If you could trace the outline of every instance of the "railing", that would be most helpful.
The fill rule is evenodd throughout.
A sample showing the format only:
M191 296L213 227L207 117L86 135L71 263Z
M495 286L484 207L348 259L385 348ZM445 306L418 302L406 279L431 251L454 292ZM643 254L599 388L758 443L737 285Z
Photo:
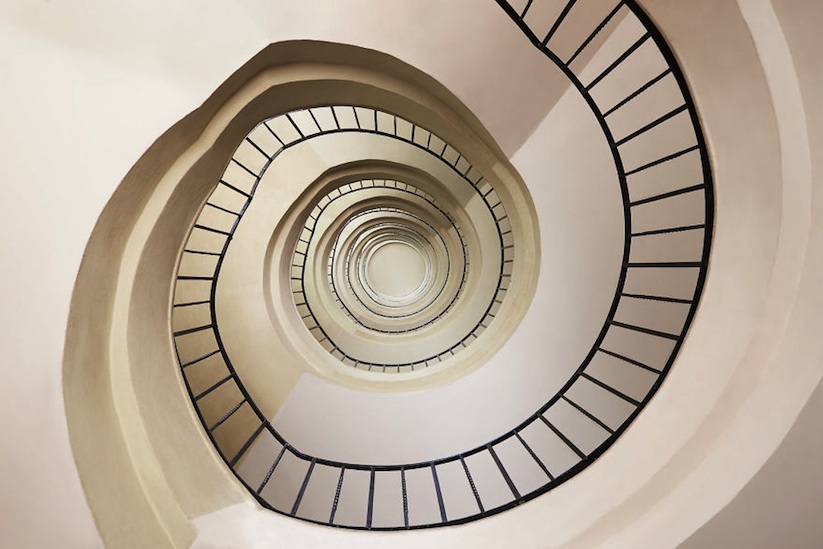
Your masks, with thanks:
M458 287L448 304L441 312L424 322L405 329L388 329L368 324L355 315L340 297L337 291L335 279L330 271L327 273L328 281L336 302L352 321L365 328L383 334L403 334L419 330L434 323L452 308L460 296L465 285L469 261L467 247L462 229L458 226L450 214L439 206L435 198L412 185L391 180L369 180L347 183L348 190L335 189L332 194L322 198L309 215L298 241L301 245L295 252L292 267L298 271L300 276L292 276L292 280L299 282L299 287L293 290L296 303L306 303L309 310L302 318L310 330L322 330L319 319L314 315L305 292L306 280L305 263L315 237L315 229L320 218L328 207L337 201L358 193L383 188L395 193L407 194L425 201L430 207L448 220L461 243L462 253L462 274ZM385 369L392 364L373 364L354 359L347 353L340 350L339 359L352 361L352 365L362 364ZM401 318L412 314L389 316L375 310L369 310L373 315L389 318ZM329 260L329 265L333 265L338 246L335 242ZM346 283L351 290L352 286L348 276L349 270L347 264L346 273ZM423 219L416 217L420 223L427 224ZM368 309L369 305L361 302L362 307ZM335 351L339 349L332 341ZM380 208L382 212L391 208ZM430 357L422 363L436 358ZM436 234L435 228L431 227L432 232ZM396 210L397 213L410 214Z
M625 240L622 268L611 309L588 355L566 384L529 417L487 443L456 454L415 463L388 465L339 462L301 452L276 431L252 400L235 371L220 339L214 303L219 266L264 171L281 151L308 136L289 114L280 118L298 134L290 142L272 130L280 148L269 152L258 144L255 135L272 129L265 123L251 132L230 162L227 175L237 168L248 173L247 185L222 179L216 192L233 192L239 199L234 206L210 201L206 207L225 213L226 226L196 224L190 242L196 242L199 230L225 239L210 247L185 249L184 254L213 258L212 271L179 272L174 311L195 307L206 308L203 324L174 328L174 340L187 389L209 437L229 467L263 507L305 520L339 527L378 530L409 529L464 523L515 507L563 483L595 461L616 441L656 392L670 368L693 319L706 275L713 215L712 177L705 142L686 81L663 37L633 0L607 6L593 0L571 0L547 19L544 2L529 0L521 7L499 0L499 4L535 46L560 68L591 108L611 149L624 204ZM432 148L433 135L417 135L410 129L406 141L442 159L484 193L480 177L460 154L443 142ZM227 374L209 386L194 387L190 373L206 364ZM628 73L637 76L622 96L602 92L618 72L624 87ZM629 108L637 113L634 128L618 131L612 122ZM379 132L378 111L362 110L375 118L373 128L360 124L350 130L338 125L332 132L356 131ZM677 100L659 113L659 101L648 100L663 89ZM589 76L595 51L610 57L596 73ZM255 152L260 156L256 166L245 166L240 157ZM657 55L663 66L636 61ZM603 13L596 19L588 19L600 6ZM642 383L626 384L627 377L642 379ZM564 51L554 47L562 34ZM676 138L658 139L660 130ZM188 345L191 337L202 338L196 345ZM301 111L314 119L314 110ZM501 280L511 273L501 270Z
M336 289L335 279L330 271L328 275L329 284L339 304L354 321L360 325L378 333L392 334L411 333L431 324L448 312L457 301L465 283L468 263L466 245L462 235L453 223L453 227L460 237L463 254L463 273L457 290L445 309L432 318L424 322L405 329L392 330L373 326L359 319L341 299ZM395 208L378 208L352 217L352 221L362 216L375 213L395 214L399 217L408 217L427 227L444 246L444 239L436 231L433 226L420 217L403 210ZM372 315L386 319L398 319L407 318L421 312L417 309L410 312L394 312L390 314L377 310L355 293L355 297L358 303ZM345 281L348 289L354 292L351 274L351 257L346 256L345 261ZM334 264L338 250L339 235L337 240L328 259L330 264ZM397 227L388 222L372 225L373 228L390 230ZM436 300L445 289L441 287L438 292L430 301ZM446 266L450 266L450 258L446 249ZM389 232L399 238L403 236L400 232ZM419 305L421 309L426 307L430 302ZM416 233L422 240L426 235Z
M220 257L214 273L210 273L206 280L217 280L222 260L239 221L252 200L258 183L272 161L285 150L316 137L344 133L363 133L394 139L423 150L442 163L471 186L481 199L495 223L501 255L496 287L483 314L458 341L434 354L414 360L399 363L375 362L362 359L340 348L331 337L314 311L308 299L295 301L301 318L309 321L310 329L327 351L345 364L370 370L389 372L425 367L453 356L473 342L488 326L506 294L514 260L514 245L511 239L512 230L507 214L497 193L489 183L465 158L460 152L431 132L394 115L365 107L334 106L300 110L276 117L262 123L245 138L246 152L256 151L257 165L251 168L245 164L250 161L234 156L216 191L205 205L236 216L236 220L227 231L201 222L195 224L194 228L226 236L225 249L208 251ZM305 296L302 263L305 259L305 250L298 246L292 278L299 279L300 287L294 290L296 296ZM238 209L232 209L231 204L221 204L218 193L224 187L241 196L246 202ZM267 151L258 143L269 137L259 132L266 132L275 138L277 148ZM305 226L300 240L311 241L313 230ZM183 253L204 253L190 248ZM251 161L256 161L252 152Z

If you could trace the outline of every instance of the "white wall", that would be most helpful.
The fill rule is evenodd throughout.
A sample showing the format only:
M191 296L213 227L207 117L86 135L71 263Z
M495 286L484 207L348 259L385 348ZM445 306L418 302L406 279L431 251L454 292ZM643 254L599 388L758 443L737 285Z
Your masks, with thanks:
M198 105L232 71L273 39L317 37L378 47L436 76L473 109L511 155L558 98L541 96L540 60L493 3L453 2L448 9L414 1L402 4L327 1L309 8L264 2L222 4L143 2L129 6L90 1L75 4L6 2L2 8L3 123L0 142L4 148L3 268L0 301L3 308L4 386L0 407L7 424L1 467L3 503L0 542L9 547L92 547L100 544L72 462L61 401L61 354L72 286L86 242L99 212L129 167L164 130ZM481 523L470 531L493 547L502 528L515 546L529 546L552 538L580 548L608 542L625 547L668 546L680 541L722 507L772 453L820 377L819 260L806 250L820 250L819 158L811 180L800 181L782 162L779 150L806 139L790 128L783 144L769 138L786 119L780 109L774 116L769 106L776 92L759 72L747 29L733 1L688 3L662 0L649 6L681 56L706 116L706 128L718 157L718 238L714 278L680 364L645 415L652 419L639 422L600 464L550 497ZM362 538L247 514L240 516L238 530L226 530L221 516L199 520L205 546L222 547L227 540L268 539L321 546L333 534L339 546ZM812 150L820 150L819 69L812 23L819 20L819 4L780 2L780 13L801 12L784 31L808 37L792 43L804 64L799 69L806 116L814 116ZM448 21L493 21L493 27L467 25L494 36L496 40L456 41ZM442 532L392 538L395 543L459 544L466 527ZM614 498L584 511L573 501L607 488ZM638 461L629 449L656 439L656 462ZM631 470L642 468L629 485L612 473ZM435 12L437 29L415 33ZM710 387L695 410L694 389ZM488 78L489 65L510 71ZM495 105L521 105L514 114ZM510 54L526 61L524 66L508 62ZM788 242L777 239L786 234L802 237ZM355 13L350 26L339 24ZM670 437L673 425L683 434Z
M73 466L61 400L61 361L64 332L72 288L83 250L100 211L121 179L146 148L171 125L195 108L233 71L270 42L292 38L317 38L378 47L438 76L480 115L510 152L516 149L553 102L541 90L547 83L534 68L543 62L499 13L494 3L450 2L447 7L431 4L324 1L306 5L252 1L228 5L218 2L144 2L119 5L93 0L64 4L9 0L0 6L3 125L0 141L6 152L2 170L8 210L4 217L2 289L5 388L0 406L8 421L2 461L2 493L17 496L3 505L0 539L3 545L18 547L91 547L99 542ZM466 18L479 22L497 41L458 40L449 22ZM508 58L512 48L523 53L523 64L497 61L502 70L495 79L486 78L487 63ZM519 106L515 113L496 110L497 101ZM418 33L419 21L437 22L440 26ZM46 529L41 521L45 511L51 518ZM527 77L535 86L519 86Z
M622 204L612 157L595 118L575 89L566 93L512 160L531 189L541 227L542 263L535 297L515 333L484 366L445 386L401 393L353 390L307 374L302 377L279 412L273 424L293 445L312 455L360 463L411 463L452 455L494 439L525 419L557 392L585 358L609 310L619 275L623 249L623 225ZM232 340L233 329L224 336Z

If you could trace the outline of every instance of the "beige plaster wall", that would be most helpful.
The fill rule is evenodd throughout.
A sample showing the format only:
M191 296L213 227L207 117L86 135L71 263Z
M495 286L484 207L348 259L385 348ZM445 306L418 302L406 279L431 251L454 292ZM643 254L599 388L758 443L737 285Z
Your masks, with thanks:
M717 233L711 274L700 311L675 369L648 409L616 445L598 463L548 495L506 513L468 526L419 533L359 537L353 532L328 534L320 528L302 527L277 518L270 519L241 506L198 520L200 547L212 547L233 540L251 547L281 540L287 544L305 540L308 546L413 546L452 547L468 541L476 547L674 547L733 497L778 445L821 376L820 345L813 333L820 331L819 291L813 287L820 274L814 237L820 222L813 202L815 181L809 176L803 119L796 116L797 97L781 95L781 85L760 55L774 51L744 7L742 14L735 2L688 3L661 0L649 6L686 68L701 111L714 160L718 199ZM784 57L780 68L791 70Z
M73 284L93 224L115 187L146 148L173 123L195 108L229 73L273 39L314 36L380 47L435 75L473 109L511 155L557 99L541 93L548 85L520 86L523 81L533 82L541 62L492 3L450 2L452 17L436 17L438 32L411 33L432 15L416 1L392 7L354 2L314 3L307 14L298 4L243 3L238 5L143 2L128 6L89 1L79 4L19 2L3 3L1 35L4 76L3 175L8 207L4 222L2 289L5 385L0 405L8 422L2 461L3 513L0 542L11 547L92 547L101 545L74 469L61 402L61 351ZM390 537L392 545L453 546L469 539L494 547L502 530L516 546L539 546L549 539L582 547L609 542L615 546L669 546L682 539L725 504L773 451L820 377L818 338L820 265L805 250L820 249L819 210L807 183L793 183L780 154L798 142L774 138L783 115L770 109L775 93L762 73L745 24L733 1L690 3L662 0L648 6L676 48L695 87L717 163L719 206L715 274L681 362L652 406L641 420L600 464L549 497L474 526ZM254 511L244 504L196 521L202 547L249 546L266 541L287 546L366 545L356 534L315 528ZM476 42L454 42L453 27L444 23L468 15L489 23L495 49L478 56ZM794 60L802 52L804 65L799 72L807 112L817 116L815 54L806 42L797 42ZM489 58L529 60L533 65L494 63L511 72L488 79ZM651 439L659 452L654 463L638 458L631 448L647 448ZM576 500L576 494L591 495L596 505L584 510ZM522 116L495 109L500 103L522 106ZM694 408L693 392L705 388L702 411ZM789 43L804 20L792 18ZM367 543L385 547L386 537L374 536ZM350 13L357 13L350 26L338 25ZM688 441L671 435L673 426L687 435ZM595 497L607 489L609 499Z
M4 503L0 542L13 547L92 547L100 543L79 486L69 447L61 398L61 355L70 297L83 250L100 211L119 182L139 156L165 130L205 99L233 70L273 40L314 37L382 46L445 78L461 95L475 96L473 109L486 111L511 151L552 103L543 86L523 87L516 84L534 72L528 65L507 64L499 79L487 80L484 63L511 48L527 50L516 31L497 15L497 6L465 2L450 2L443 26L424 34L411 32L407 21L428 19L429 10L415 2L389 5L360 2L317 2L307 5L247 1L242 4L145 2L122 6L93 0L70 4L9 1L0 6L4 117L2 140L6 160L3 170L8 215L4 216L2 305L4 310L5 386L1 407L9 421L6 432L15 445L3 445L2 494L16 494ZM448 22L468 14L493 26L488 30L507 43L484 43L485 55L477 55L477 44L455 40ZM520 116L495 112L493 105L500 96L519 106ZM47 529L41 521L44 512L50 517ZM543 61L532 54L531 64Z
M823 477L819 469L823 448L820 425L822 388L819 383L781 445L752 479L728 505L681 545L685 549L704 547L710 544L728 547L749 547L753 549L782 546L805 548L817 547L823 537L819 516ZM815 219L819 219L823 158L815 152L823 149L823 103L820 99L820 90L823 85L823 61L818 54L819 30L823 22L823 7L818 1L775 1L771 7L765 2L740 2L741 10L755 33L755 43L764 59L764 69L773 77L770 86L787 146L784 163L797 177L811 182L811 192L802 199L808 201L801 211ZM820 314L820 299L804 297L799 305L804 311L805 320L791 329L799 335L815 329L815 322L808 328L805 324ZM813 223L808 235L810 250L821 250L820 229ZM812 366L823 361L819 348L816 353L807 354L802 360ZM784 413L785 401L775 401L769 406L774 413ZM812 253L805 258L808 264L819 265L820 253ZM791 357L783 358L787 374L794 375ZM803 283L813 285L819 283L812 278Z
M78 278L66 347L65 384L69 422L75 456L104 542L120 546L178 546L188 544L193 534L189 519L238 501L238 483L226 475L215 451L201 434L184 395L172 357L167 324L175 261L198 206L205 198L229 154L250 128L274 109L288 110L301 105L355 100L382 105L427 126L453 143L486 170L501 163L499 149L466 109L429 78L378 53L361 50L342 53L321 43L285 44L266 49L195 112L166 132L131 170L99 220ZM282 64L282 60L299 51L300 64ZM380 73L366 67L385 64Z
M537 289L524 318L511 335L483 334L501 347L491 356L485 356L481 368L439 387L413 387L413 391L382 393L334 385L313 375L301 376L273 423L295 445L313 455L364 463L410 463L451 455L484 443L509 430L546 402L547 395L555 394L582 362L599 332L614 295L623 251L623 220L620 193L611 156L596 120L575 89L565 94L526 145L511 159L529 186L540 222L542 251ZM472 351L472 347L453 358L463 370L463 355ZM480 346L487 348L493 342L485 341Z

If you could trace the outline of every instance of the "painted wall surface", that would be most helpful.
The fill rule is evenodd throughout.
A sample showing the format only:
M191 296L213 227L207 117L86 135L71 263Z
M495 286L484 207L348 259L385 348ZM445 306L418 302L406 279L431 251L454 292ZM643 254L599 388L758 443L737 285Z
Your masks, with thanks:
M681 545L682 549L694 549L710 546L762 548L784 546L811 548L819 546L823 535L823 526L818 519L823 503L823 479L819 467L823 454L820 424L823 402L823 389L819 384L780 446L752 479L728 505ZM794 156L783 160L801 177L811 178L814 183L808 206L810 216L819 215L821 204L820 180L823 175L823 157L814 151L823 150L823 104L820 100L820 90L823 85L823 60L815 53L819 48L819 30L823 22L823 6L816 2L776 1L770 6L768 2L740 2L742 10L752 28L762 31L755 34L757 46L764 60L764 67L773 74L772 94L784 115L784 131L794 136L792 147L785 149ZM819 314L821 301L812 299L804 304L807 319ZM820 229L812 229L810 249L820 250ZM771 409L778 414L783 410L780 402L772 402ZM807 256L807 262L820 262L820 253ZM819 353L808 360L819 365L823 358ZM803 331L803 326L794 326L794 330Z
M0 42L2 50L4 122L0 140L4 149L3 184L10 210L4 219L2 290L5 388L0 406L8 421L7 434L13 445L3 445L2 493L17 494L13 503L4 503L0 542L13 547L88 547L100 544L74 468L65 428L61 392L61 361L64 331L73 284L86 242L102 207L129 168L162 132L197 106L238 67L270 42L295 38L316 38L373 47L393 54L437 76L480 116L508 151L514 151L551 106L553 98L543 92L551 83L540 79L543 60L499 14L495 3L451 2L447 6L421 5L417 2L387 3L324 1L307 5L250 1L232 4L192 2L117 5L91 0L71 4L8 1L0 7ZM477 33L495 36L495 40L474 41L453 33L455 24L477 23ZM489 63L500 68L494 79L487 76ZM44 512L53 518L45 529L40 518ZM419 32L423 21L437 25ZM500 111L499 102L518 107Z
M64 332L74 280L94 222L120 180L156 137L197 106L237 67L273 40L310 37L353 43L386 51L434 75L472 109L510 155L517 151L560 98L562 89L540 80L542 60L491 2L417 3L315 2L308 7L295 3L245 2L238 4L150 1L126 6L89 0L71 4L7 1L0 10L3 123L0 133L6 213L1 219L4 269L0 272L4 354L1 408L7 431L0 460L0 545L12 547L92 547L101 546L74 467L62 407L61 372ZM747 41L755 16L730 1L691 3L660 0L648 6L675 47L694 86L717 163L719 210L713 279L680 363L644 417L596 467L549 497L475 525L438 532L400 534L390 539L395 546L498 545L503 531L509 546L538 546L543 542L570 547L655 547L676 545L725 505L777 447L820 378L820 258L806 251L821 249L820 158L813 155L809 174L796 173L781 153L810 141L812 151L821 146L820 73L816 50L821 8L814 1L776 2L795 65L809 128L798 131L791 113L778 107L798 104L774 86L775 76L759 66L757 55L772 51L768 43ZM365 546L356 533L312 528L241 505L195 521L201 535L196 547L252 546L268 542L289 546ZM583 509L576 495L613 494ZM367 543L385 547L387 538L375 535ZM457 25L470 29L468 40L454 31ZM637 447L654 450L638 460ZM471 40L488 32L495 40ZM557 95L543 95L545 88L558 89Z
M275 427L297 446L314 455L362 463L408 463L452 455L495 438L523 420L555 393L582 362L601 328L612 301L622 259L623 223L620 196L611 155L593 115L574 89L564 95L538 130L512 160L530 187L541 227L543 254L537 292L527 314L511 338L481 368L445 386L409 392L389 393L358 391L334 385L314 376L304 375L292 391L275 419ZM575 175L552 178L548 173Z

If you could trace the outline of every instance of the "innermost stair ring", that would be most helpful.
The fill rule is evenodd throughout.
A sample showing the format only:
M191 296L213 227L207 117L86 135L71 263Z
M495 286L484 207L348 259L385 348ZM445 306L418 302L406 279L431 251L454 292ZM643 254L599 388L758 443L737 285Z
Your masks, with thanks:
M365 281L369 288L383 297L390 300L404 301L415 296L425 285L427 277L427 265L425 259L416 248L402 240L394 239L379 244L372 249L366 259L366 276Z

